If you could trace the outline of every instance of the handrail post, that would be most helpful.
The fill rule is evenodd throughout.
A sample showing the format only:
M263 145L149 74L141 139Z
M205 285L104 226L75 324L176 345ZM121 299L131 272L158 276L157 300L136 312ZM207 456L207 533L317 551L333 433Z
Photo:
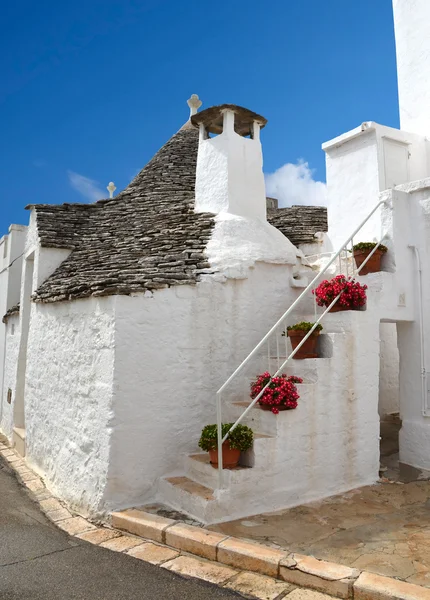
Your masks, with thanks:
M217 441L218 463L218 487L220 490L223 486L223 468L222 445L223 441L222 430L222 419L221 396L221 392L217 392L217 402L216 400L217 408Z

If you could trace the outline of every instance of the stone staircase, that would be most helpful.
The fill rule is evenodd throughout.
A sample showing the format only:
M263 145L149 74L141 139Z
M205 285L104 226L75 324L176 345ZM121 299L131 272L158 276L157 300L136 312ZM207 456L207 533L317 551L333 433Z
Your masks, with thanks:
M378 477L379 461L378 445L379 441L378 392L379 360L379 330L372 322L370 311L350 311L326 315L320 342L321 358L290 361L284 373L303 377L303 383L297 386L300 397L298 408L275 415L255 405L242 422L253 429L255 436L253 449L242 454L240 465L237 469L223 471L225 484L218 490L218 471L210 465L207 453L196 452L184 457L183 471L160 479L158 483L158 500L163 504L188 515L205 524L224 521L296 505L325 497L376 481ZM232 394L223 406L223 422L234 422L251 402L249 395L249 379L242 381L243 392ZM267 356L257 356L254 368L256 374L267 369ZM366 344L361 348L356 333L360 330L366 337ZM368 432L366 436L357 435L364 430Z

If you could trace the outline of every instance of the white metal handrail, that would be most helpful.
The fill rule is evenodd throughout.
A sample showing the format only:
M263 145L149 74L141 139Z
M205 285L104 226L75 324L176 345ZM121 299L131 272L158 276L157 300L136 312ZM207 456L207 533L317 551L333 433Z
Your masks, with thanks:
M278 329L311 289L315 287L318 280L327 272L330 267L338 258L341 267L342 252L348 254L348 243L353 247L353 239L356 235L373 215L381 205L386 204L387 200L381 200L354 231L324 267L308 285L282 316L255 347L226 381L218 390L216 394L218 462L218 485L222 489L223 481L222 445L227 439L230 434L256 404L270 384L273 378L279 375L286 365L291 360L317 327L320 322L337 302L342 292L336 297L315 322L311 329L285 360L278 368L275 374L270 376L269 382L262 389L236 421L223 438L222 433L222 393ZM362 269L377 250L385 236L384 235L375 246L360 266L355 271L353 259L352 264L352 275L349 277L348 266L346 263L346 278L348 282L355 274L359 274Z

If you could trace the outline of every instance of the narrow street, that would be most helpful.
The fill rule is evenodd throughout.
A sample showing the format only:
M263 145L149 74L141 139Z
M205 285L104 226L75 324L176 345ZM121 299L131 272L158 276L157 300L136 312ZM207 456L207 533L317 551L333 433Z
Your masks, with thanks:
M129 600L152 600L158 598L165 600L233 599L240 597L234 593L199 580L185 579L171 572L121 553L111 551L74 538L59 529L47 519L19 484L10 468L0 460L0 600L7 600Z

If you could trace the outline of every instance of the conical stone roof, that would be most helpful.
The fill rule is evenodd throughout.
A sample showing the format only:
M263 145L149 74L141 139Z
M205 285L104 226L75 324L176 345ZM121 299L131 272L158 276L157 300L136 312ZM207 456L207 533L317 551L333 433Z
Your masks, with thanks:
M198 140L198 130L186 123L160 150L146 166L116 198L90 204L30 205L35 210L41 246L53 248L70 248L73 252L35 292L33 299L40 302L53 302L93 296L124 294L164 288L169 286L195 283L202 272L210 269L204 251L214 226L214 215L206 213L194 214L195 180Z

